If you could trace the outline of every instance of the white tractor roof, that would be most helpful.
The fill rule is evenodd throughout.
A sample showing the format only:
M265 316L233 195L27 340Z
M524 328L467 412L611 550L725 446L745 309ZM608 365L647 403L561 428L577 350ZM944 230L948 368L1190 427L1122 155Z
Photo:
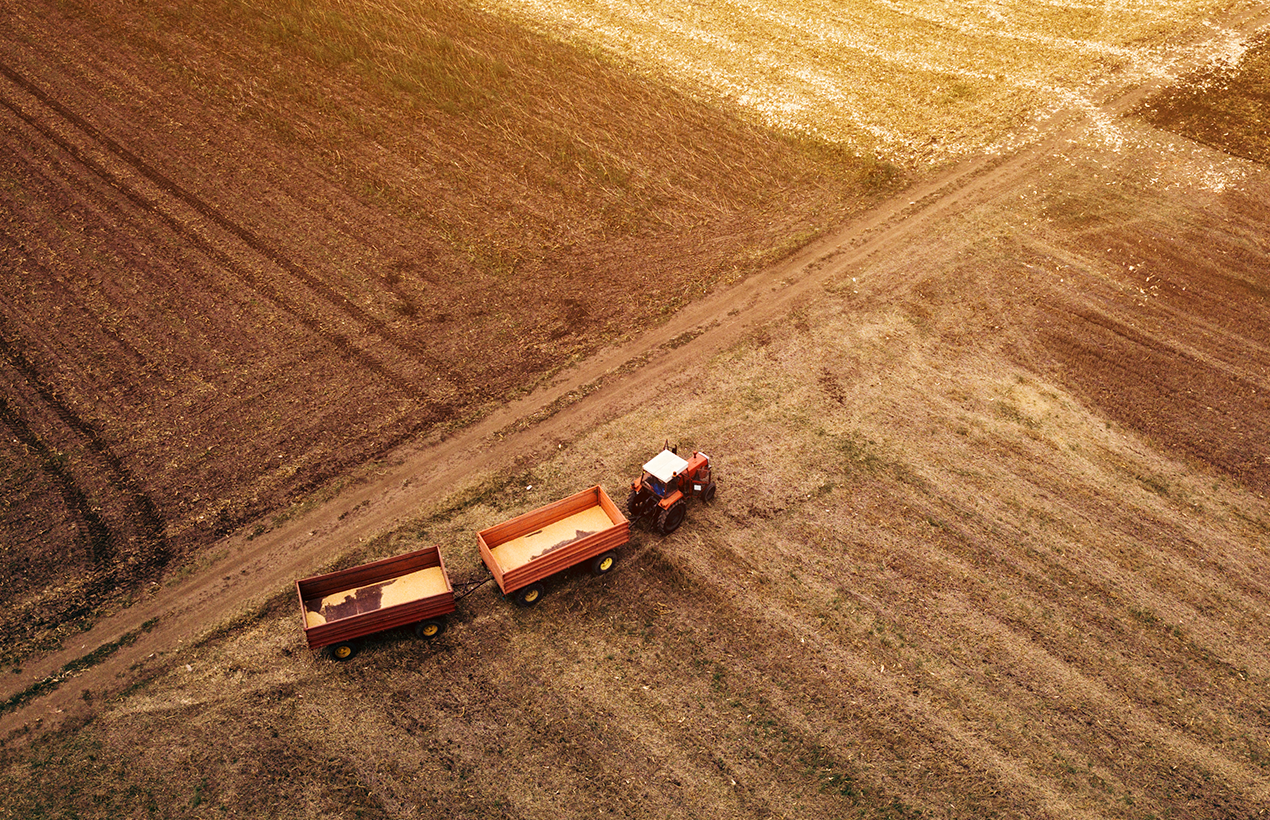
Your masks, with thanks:
M669 450L664 450L644 465L644 470L662 482L668 482L672 480L675 474L680 473L687 467L688 462Z

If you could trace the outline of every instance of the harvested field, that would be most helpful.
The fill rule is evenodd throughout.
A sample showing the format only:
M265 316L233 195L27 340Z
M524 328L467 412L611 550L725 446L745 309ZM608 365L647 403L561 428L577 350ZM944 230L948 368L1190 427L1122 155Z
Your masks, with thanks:
M70 2L5 20L5 139L26 152L3 196L6 236L48 276L5 274L5 402L12 527L63 527L64 559L13 547L32 601L84 600L53 584L96 543L105 565L164 546L167 574L139 559L134 601L0 677L0 816L599 818L1265 818L1270 800L1270 276L1270 168L1254 153L1270 6L924 6L954 41L1004 15L1023 42L1055 38L1054 65L1030 65L1035 86L1066 89L1012 121L947 117L947 154L843 132L837 149L767 131L762 107L728 103L697 75L591 38L590 30L499 3L493 15L454 5L443 20L408 4L224 4L162 12L163 27L124 7L111 20ZM366 79L399 64L373 44L445 31L451 61L496 53L516 78L538 65L535 100L592 99L571 128L611 134L612 157L634 136L614 113L645 100L665 130L700 119L666 143L665 187L629 188L621 207L640 207L635 234L584 232L554 279L533 262L533 241L593 214L602 184L568 153L546 152L536 173L559 182L559 221L533 227L531 185L472 236L521 249L516 274L494 275L475 254L446 278L395 283L453 317L427 325L448 352L435 370L400 339L427 347L370 263L410 244L387 227L426 228L430 197L371 199L330 168L397 160L385 180L498 167L491 143L407 163L408 132ZM615 499L665 440L711 453L719 494L665 539L637 525L612 574L561 573L534 609L512 607L490 584L461 601L444 636L425 644L402 630L371 637L348 665L307 651L295 616L294 579L439 543L453 580L480 577L475 532L598 483ZM122 76L109 51L168 92L198 75L204 59L179 63L177 44L222 43L311 124L367 116L386 131L345 131L334 163L306 125L284 141L264 117L189 103L182 123L207 116L195 139L88 87ZM492 315L550 301L595 272L625 270L616 255L663 259L679 283L653 297L627 292L628 325L589 324L532 367L510 341L488 357L461 309L470 282ZM324 443L269 439L293 471L252 473L241 444L188 463L175 428L199 436L214 400L270 418L288 398ZM199 540L164 482L215 475L254 480L263 517ZM105 302L81 284L107 244L61 212L122 226L136 266L119 265L130 297ZM139 351L130 381L109 392L113 369L77 369L107 348L51 328L112 328ZM145 157L172 155L163 172L233 222L182 209L100 137ZM104 206L58 209L55 196L114 198L143 189L156 205L123 224ZM341 309L243 243L234 223L349 300ZM219 320L177 321L188 292L248 271L197 305L237 304ZM270 194L255 201L212 173L229 156L256 170ZM202 363L246 316L263 339L213 368ZM61 27L78 32L81 59L38 57L32 45ZM296 53L295 68L331 65L292 88L259 54ZM97 129L93 148L68 149L82 137L14 75ZM890 195L860 149L915 168ZM307 311L282 315L242 282L268 282ZM477 103L434 119L477 135L488 111ZM230 401L239 362L254 362L255 403ZM184 409L164 416L143 400L122 412L134 383ZM863 5L860 31L884 32L897 5ZM1128 53L1123 63L1091 64L1079 38ZM719 4L684 5L739 43ZM341 434L365 443L318 469L308 452L333 454ZM628 24L627 43L652 42L672 26ZM439 374L452 409L423 417ZM1055 18L1102 23L1058 37ZM45 290L20 302L9 285L44 281ZM227 88L239 66L208 56ZM1218 140L1199 104L1228 122ZM470 372L505 391L480 396ZM967 160L935 169L922 161L956 155ZM679 13L642 6L658 22ZM372 385L377 401L350 404ZM732 149L704 147L722 133Z
M1113 88L1175 77L1181 65L1197 56L1216 70L1236 63L1248 44L1242 32L1214 26L1219 39L1194 52L1177 39L1223 6L1204 0L1152 0L1130 3L1036 2L923 2L884 0L846 4L818 0L698 0L688 3L647 3L636 0L485 0L486 6L556 36L611 53L646 75L691 87L701 97L738 106L773 128L809 134L830 142L866 147L893 162L916 163L944 160L1017 143L1020 128L1046 113L1076 105L1091 108Z

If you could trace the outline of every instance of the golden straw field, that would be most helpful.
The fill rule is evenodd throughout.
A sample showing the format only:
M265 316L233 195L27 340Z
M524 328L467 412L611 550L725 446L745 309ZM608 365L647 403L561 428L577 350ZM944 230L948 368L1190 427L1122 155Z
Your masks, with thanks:
M905 163L956 158L1006 139L1010 130L1054 108L1083 104L1098 95L1090 80L1116 70L1127 83L1171 76L1184 50L1164 49L1169 36L1218 7L1212 0L1088 2L930 2L882 0L844 3L831 0L690 0L686 2L644 2L640 0L484 0L484 6L565 39L628 59L640 71L668 78L708 98L730 102L772 126L868 149L883 157ZM1218 60L1236 62L1245 45L1242 36L1232 33Z

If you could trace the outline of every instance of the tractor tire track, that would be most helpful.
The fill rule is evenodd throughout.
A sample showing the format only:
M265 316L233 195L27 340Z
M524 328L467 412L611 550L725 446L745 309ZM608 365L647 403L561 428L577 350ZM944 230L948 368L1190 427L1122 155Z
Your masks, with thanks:
M106 322L99 322L98 329L104 337L108 338L114 350L130 363L132 367L139 371L144 369L148 363L146 357L138 347L123 336L117 329ZM0 229L0 253L11 259L16 259L25 255L27 248L13 236ZM70 284L43 265L28 257L24 261L25 270L29 271L34 270L47 281L56 282L70 290ZM70 300L75 308L86 314L92 314L92 309L85 300L74 295ZM17 318L11 315L10 319Z
M76 520L86 530L85 548L91 563L97 570L113 570L115 555L113 534L100 515L93 510L84 491L80 488L69 471L64 468L53 451L33 430L17 409L13 407L5 397L0 396L0 424L7 427L13 438L36 457L42 470L53 479L67 507ZM0 347L5 346L4 340L0 338Z
M87 449L113 476L112 482L128 500L139 518L141 533L145 541L145 551L162 565L170 557L164 521L152 499L146 494L140 483L93 425L84 419L58 397L56 390L17 346L15 336L4 317L0 316L0 358L19 373L31 390L62 424L86 444ZM87 524L90 520L98 522L90 527L93 563L100 568L113 558L113 547L108 533L103 536L99 517L75 500L86 497L80 489L70 492L70 505L81 512ZM30 439L38 443L37 451L48 452L47 446L39 441L11 407L6 403L5 419L21 426Z

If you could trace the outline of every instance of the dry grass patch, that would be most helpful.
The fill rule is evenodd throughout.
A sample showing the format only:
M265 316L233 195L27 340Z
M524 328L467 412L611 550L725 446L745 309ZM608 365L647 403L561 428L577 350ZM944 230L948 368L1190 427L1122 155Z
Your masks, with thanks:
M1112 8L1078 3L1025 2L1012 4L879 2L844 5L820 0L766 0L742 5L726 0L693 3L627 2L488 0L484 5L565 39L611 52L651 77L666 78L701 97L726 102L778 130L808 134L833 143L864 146L896 162L919 163L957 158L1012 139L1012 132L1036 116L1070 106L1092 107L1100 85L1113 73L1131 83L1169 75L1172 65L1160 47L1179 30L1195 24L1218 7L1211 2L1150 2Z

